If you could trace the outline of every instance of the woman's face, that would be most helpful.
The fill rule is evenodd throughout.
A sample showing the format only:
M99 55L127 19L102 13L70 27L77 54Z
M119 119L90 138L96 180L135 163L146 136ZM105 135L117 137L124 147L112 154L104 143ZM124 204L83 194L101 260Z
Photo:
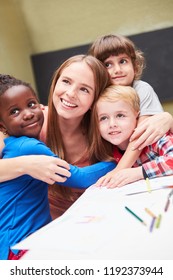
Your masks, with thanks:
M75 62L70 65L63 70L56 84L53 94L53 103L59 116L60 116L66 119L78 118L82 119L84 115L91 107L94 99L95 91L95 84L93 72L90 68L86 63L82 61L83 62Z

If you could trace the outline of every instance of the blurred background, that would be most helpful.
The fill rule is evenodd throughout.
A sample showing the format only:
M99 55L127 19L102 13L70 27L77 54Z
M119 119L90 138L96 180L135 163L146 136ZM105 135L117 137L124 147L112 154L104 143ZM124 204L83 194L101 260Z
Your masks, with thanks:
M120 34L131 37L155 31L164 30L173 30L173 0L92 0L0 0L0 72L10 74L28 82L34 87L42 101L42 92L38 90L37 80L35 74L33 66L33 58L42 56L56 52L71 49L81 46L88 46L99 36L112 33L116 34ZM172 100L161 100L165 111L169 112L173 115L173 65L171 63L173 56L173 37L169 37L169 43L172 39L172 43L168 46L166 42L161 42L165 52L169 49L169 56L165 59L164 63L170 67L170 77L172 85L169 90ZM168 86L165 81L165 88ZM59 62L57 58L57 67ZM158 61L162 59L158 57ZM147 67L150 67L147 62ZM162 63L159 67L162 68Z

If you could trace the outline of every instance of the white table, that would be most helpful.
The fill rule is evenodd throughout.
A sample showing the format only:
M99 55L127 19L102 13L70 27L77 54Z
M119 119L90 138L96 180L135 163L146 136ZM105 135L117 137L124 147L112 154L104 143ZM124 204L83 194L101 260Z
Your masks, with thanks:
M149 259L158 260L160 259L169 260L173 259L173 201L171 196L171 202L167 211L164 210L168 195L172 189L167 187L173 185L173 176L169 176L150 180L151 188L151 192L148 192L145 180L139 181L121 188L112 189L91 187L87 189L83 195L60 217L27 238L13 247L17 249L27 249L29 250L23 258L32 260L57 259L62 260L69 259L73 260L80 259L97 259L138 260ZM150 229L152 218L145 210L146 206L157 216L162 216L159 228L154 227L150 233ZM129 207L133 211L146 222L146 226L142 224L139 220L126 210L125 206Z

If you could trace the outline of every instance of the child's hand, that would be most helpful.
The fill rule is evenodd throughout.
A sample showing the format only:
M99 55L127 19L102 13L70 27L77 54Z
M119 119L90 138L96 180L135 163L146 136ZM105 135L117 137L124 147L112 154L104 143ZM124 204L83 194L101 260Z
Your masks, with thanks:
M23 173L26 173L35 178L43 181L51 185L55 183L56 182L65 182L67 178L71 176L69 164L65 161L61 159L54 157L42 155L34 155L30 156L26 156L20 157L20 161L22 160L23 169L27 171Z
M94 185L99 186L105 186L108 188L110 188L121 187L125 185L141 179L143 179L142 167L138 167L136 168L128 168L120 170L116 172L115 170L110 172L106 175L98 180L96 184Z
M134 144L133 147L135 149L140 149L140 150L149 145L156 142L166 133L171 129L172 131L173 125L173 120L172 116L169 113L165 112L163 113L158 114L146 118L142 121L140 123L135 130L130 139L130 141L135 141L133 140L137 139Z
M95 186L100 187L104 186L105 187L106 186L107 188L107 186L111 181L111 180L113 177L115 173L115 170L109 172L108 173L99 179L95 184Z

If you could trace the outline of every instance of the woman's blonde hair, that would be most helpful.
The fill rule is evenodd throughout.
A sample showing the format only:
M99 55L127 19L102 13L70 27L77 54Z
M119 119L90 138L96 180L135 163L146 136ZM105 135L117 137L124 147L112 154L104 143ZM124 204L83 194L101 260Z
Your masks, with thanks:
M134 80L138 80L142 77L143 70L145 67L145 60L143 52L137 48L133 42L128 38L124 36L120 35L117 35L112 34L108 35L102 36L96 39L90 47L87 54L92 55L101 61L104 62L109 56L114 55L116 56L123 53L127 54L131 60L134 68L135 74Z
M113 103L121 100L127 102L131 107L134 112L138 114L140 110L140 100L138 95L134 89L135 88L133 88L129 86L111 85L104 90L100 96L97 102L94 104L92 112L91 121L91 128L92 144L90 149L91 155L94 150L94 154L97 160L101 161L103 160L107 161L108 160L112 160L113 156L113 145L102 138L99 129L99 123L97 111L97 105L99 101L108 102L109 102Z

